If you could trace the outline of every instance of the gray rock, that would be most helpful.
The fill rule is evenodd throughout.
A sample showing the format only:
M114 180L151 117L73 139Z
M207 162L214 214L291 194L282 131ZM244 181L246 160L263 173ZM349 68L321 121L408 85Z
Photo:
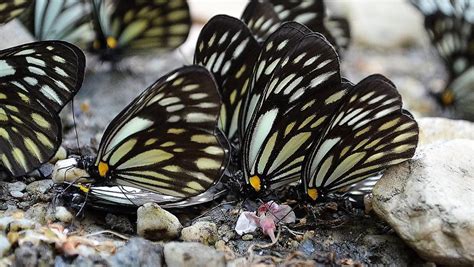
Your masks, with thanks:
M33 246L33 244L26 242L21 245L15 249L15 259L14 266L53 266L54 263L53 252L49 245L45 243L41 243L37 246Z
M119 248L115 254L108 259L110 266L143 266L158 267L163 265L163 248L161 245L153 243L149 241L142 238L133 238L128 241L126 245Z
M10 195L15 198L22 198L24 195L25 194L19 191L10 191Z
M417 251L419 255L428 260L441 264L474 264L474 211L472 203L474 203L474 141L459 139L450 141L435 143L421 147L413 159L397 166L388 169L373 189L373 203L374 211L382 218L389 223L403 240Z
M115 230L120 232L129 234L134 233L134 230L130 221L127 217L123 216L119 216L109 213L105 216L105 220L106 224L111 230Z
M137 231L138 235L151 240L168 240L172 239L177 238L182 228L182 226L177 217L165 210L161 208L158 204L154 203L147 203L138 208L137 215Z
M460 120L453 120L445 118L423 118L417 119L420 131L419 136L419 145L425 145L433 143L439 141L455 139L469 139L474 140L474 123L468 121Z
M55 214L55 219L65 223L70 223L74 219L74 215L68 211L65 207L59 206L60 207L56 207Z
M10 249L11 248L11 244L10 243L6 237L2 235L0 235L0 257L1 257L5 256Z
M32 194L45 194L53 185L53 181L50 179L44 179L46 180L41 180L35 181L29 184L28 185L26 188L27 192L31 193Z
M21 192L24 191L27 186L25 183L18 181L17 182L11 183L8 184L8 188L10 192L15 191Z
M25 212L25 218L30 219L39 223L43 225L46 224L46 216L48 208L48 204L42 203L38 203L36 204L35 204L31 207Z
M218 237L217 234L217 227L215 223L204 221L198 221L192 225L181 230L181 238L183 241L194 242L198 242L202 243L206 245L212 245L216 242Z
M211 266L216 267L225 266L225 258L223 253L219 252L212 248L204 245L200 243L192 242L183 243L175 242L171 242L164 245L164 257L166 265L169 267L193 266L198 267Z

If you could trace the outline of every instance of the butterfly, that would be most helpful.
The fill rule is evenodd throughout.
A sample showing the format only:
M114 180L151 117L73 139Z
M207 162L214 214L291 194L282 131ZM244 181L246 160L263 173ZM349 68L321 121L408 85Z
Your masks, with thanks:
M122 193L113 202L127 201L135 205L143 200L154 200L162 204L178 203L196 197L194 204L200 203L202 194L219 182L227 166L229 151L227 139L216 127L220 106L220 98L213 76L205 69L198 66L190 66L180 68L160 78L135 99L107 126L100 143L96 157L82 157L73 167L79 168L85 171L84 177L75 177L74 179L82 178L84 183L91 184L91 198L112 199L111 195ZM116 188L104 189L103 186ZM211 201L213 196L207 195Z
M85 59L83 52L74 45L60 41L44 41L21 45L0 51L0 159L3 170L16 177L29 173L53 157L61 143L62 131L61 122L58 114L66 104L77 92L81 86L84 77Z
M440 94L434 94L439 103L449 111L456 117L462 118L470 120L474 120L474 88L472 85L474 82L474 51L472 48L474 44L473 23L471 14L474 9L474 2L470 1L422 1L412 0L411 2L425 15L425 27L434 46L445 64L449 74L446 88Z
M407 141L410 148L406 153L398 154L388 150L376 151L385 153L380 161L375 161L373 166L374 173L396 162L396 159L405 160L413 155L418 133L416 123L407 111L402 110L400 96L391 82L380 75L370 76L367 81L374 79L381 80L384 87L388 91L386 96L380 96L375 92L365 97L359 93L372 88L373 83L365 82L359 85L354 85L341 77L338 56L333 46L321 34L313 32L305 26L295 22L289 22L284 24L268 37L262 45L258 57L241 56L248 61L251 71L245 72L248 76L241 78L241 84L248 84L243 94L233 94L241 104L232 123L241 136L240 164L243 172L243 182L242 191L247 195L260 195L286 185L295 183L308 184L303 191L313 200L317 199L313 191L317 189L328 193L336 184L322 184L313 185L310 181L313 173L307 172L311 162L318 158L315 151L324 151L325 147L319 148L316 144L322 144L327 140L337 140L333 135L340 134L345 146L336 148L344 149L336 159L342 159L353 154L362 155L357 146L349 147L346 135L357 134L352 141L357 141L357 137L363 138L360 143L372 141L365 135L378 133L375 128L359 134L358 128L343 127L339 126L330 131L329 127L345 113L349 114L344 121L351 119L365 119L374 123L387 122L391 119L388 115L400 118L411 125L410 132L414 137ZM230 81L238 75L221 71L232 69L236 51L243 54L251 36L244 24L238 20L225 16L217 16L204 27L199 39L196 58L223 81ZM345 181L347 186L367 177L353 176L346 176L337 177L337 182ZM381 141L383 146L388 139L403 136L403 131L394 133ZM385 111L381 109L381 100L386 100L388 106ZM335 160L328 166L336 168L340 162ZM352 166L346 161L341 161L346 168ZM223 96L233 95L224 91ZM356 165L351 171L359 171ZM220 90L227 90L232 84ZM379 133L387 133L384 129ZM250 60L256 58L255 62Z
M253 0L246 6L241 19L246 23L258 40L263 41L280 26L283 22L293 21L298 22L306 26L311 30L320 33L325 36L328 41L340 50L346 50L350 41L350 27L347 19L340 17L331 17L326 15L326 8L323 0L297 0L293 1L281 0Z
M3 0L1 4L0 5L0 24L5 23L18 16L31 4L31 1L27 0Z
M182 44L187 38L191 25L191 19L188 5L185 0L167 1L154 1L132 0L127 1L109 0L68 0L64 1L46 0L36 0L34 7L24 19L25 23L38 40L51 39L60 39L69 41L77 44L91 52L100 56L102 60L117 61L125 56L145 53L151 50L171 50Z

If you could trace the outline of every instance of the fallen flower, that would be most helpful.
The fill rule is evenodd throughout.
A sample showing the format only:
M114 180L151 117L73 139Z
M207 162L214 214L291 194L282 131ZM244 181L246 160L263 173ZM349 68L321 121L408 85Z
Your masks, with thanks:
M294 213L288 205L280 205L274 202L275 201L270 201L259 206L256 212L251 212L245 211L241 213L238 219L235 227L235 231L240 235L253 232L258 228L261 228L263 233L267 235L271 238L272 242L275 242L275 232L277 223L285 223L283 224L293 223L296 221L296 217Z

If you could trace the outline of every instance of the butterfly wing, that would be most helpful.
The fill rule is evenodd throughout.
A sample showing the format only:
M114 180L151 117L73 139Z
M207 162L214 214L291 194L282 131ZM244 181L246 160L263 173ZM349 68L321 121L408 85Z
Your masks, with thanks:
M341 17L329 17L324 20L324 24L334 41L328 40L332 43L340 50L344 50L348 48L350 43L351 38L350 27L349 21L345 18Z
M212 73L218 84L223 104L221 108L219 123L220 127L231 141L238 137L239 123L239 116L243 101L246 97L250 84L250 77L260 48L257 42L253 37L249 30L240 20L228 16L220 15L211 19L204 27L201 31L197 44L194 61L195 64L204 66Z
M91 4L83 0L66 0L62 1L50 0L35 0L33 5L29 9L24 16L21 16L22 21L34 36L38 40L64 40L84 47L94 39L91 22Z
M116 49L123 54L131 53L131 54L152 49L159 49L168 50L176 48L186 40L191 26L191 19L188 5L185 0L167 1L149 1L135 0L123 1L93 0L94 8L94 22L97 34L97 38L93 45L94 50L100 52L107 49Z
M291 22L285 24L269 37L265 43L254 70L253 84L256 85L252 94L257 96L254 105L252 98L249 103L249 122L245 132L243 158L244 172L246 183L258 191L258 184L262 183L272 189L295 181L299 179L303 159L310 144L329 120L346 91L341 82L338 57L332 46L320 34L308 32L305 27L297 23Z
M197 195L205 191L219 180L228 162L228 143L222 139L216 131L216 127L220 108L220 99L215 82L210 73L205 68L194 66L181 68L161 78L147 89L128 106L110 123L105 132L100 145L94 168L96 173L102 177L110 175L111 179L110 184L135 187L178 198L186 198Z
M84 75L85 61L84 54L76 46L60 41L46 41L27 44L0 51L0 144L2 165L14 176L23 175L33 170L53 156L61 142L61 125L58 113L80 88Z
M314 201L319 194L327 193L355 183L368 177L373 176L387 167L400 163L411 158L414 154L418 141L418 127L416 122L410 114L401 108L402 104L401 98L394 85L387 79L380 75L372 75L363 80L352 89L326 129L324 135L312 147L309 156L305 159L303 173L303 183L305 187L305 191Z
M279 17L277 13L275 12L273 4L268 1L254 1L249 2L244 11L242 15L241 19L248 27L255 36L256 40L263 41L281 25L282 21Z
M4 0L0 5L0 24L1 24L5 23L18 16L31 4L31 1L26 0L22 1L14 0Z

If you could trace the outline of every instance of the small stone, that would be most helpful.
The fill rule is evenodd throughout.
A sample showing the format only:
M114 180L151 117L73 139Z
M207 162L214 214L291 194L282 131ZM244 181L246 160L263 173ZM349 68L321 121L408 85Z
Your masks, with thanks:
M6 237L2 235L0 235L0 257L1 257L5 256L10 249L11 248L11 244L10 243Z
M181 238L183 241L194 242L198 242L202 243L206 245L211 245L215 243L217 239L217 227L215 223L204 221L199 221L188 227L182 229L181 234Z
M53 181L49 179L44 179L46 180L41 180L35 181L31 183L26 187L26 191L32 194L38 195L39 194L45 194L53 185Z
M21 192L25 190L26 186L27 187L25 183L18 181L19 182L11 183L8 184L8 188L10 192L15 191Z
M119 248L115 254L108 259L109 265L112 266L141 266L158 267L163 266L163 248L161 245L153 243L145 239L141 238L132 238L123 246Z
M56 207L55 215L55 219L65 223L70 223L74 219L74 215L68 211L65 207L59 206L60 207Z
M158 204L154 203L147 203L138 208L137 215L137 233L141 236L150 240L168 240L172 239L177 238L182 228L182 226L177 217L165 210L161 208Z
M471 205L474 201L474 140L457 139L449 141L433 143L429 145L421 146L413 159L386 170L383 176L373 189L373 209L382 218L387 221L404 241L417 251L419 255L428 260L443 265L474 265L474 210Z
M254 238L252 234L244 234L241 238L242 240L247 241L253 240L253 238Z
M192 242L181 243L177 242L169 242L164 245L164 257L166 266L171 267L189 266L202 267L208 266L219 267L225 267L225 258L223 253L216 250L210 247L204 245L200 243Z
M10 195L15 198L22 198L24 195L25 194L19 191L10 191Z
M43 225L46 224L46 217L48 206L48 204L40 203L36 203L25 212L25 218L30 219L39 223Z

